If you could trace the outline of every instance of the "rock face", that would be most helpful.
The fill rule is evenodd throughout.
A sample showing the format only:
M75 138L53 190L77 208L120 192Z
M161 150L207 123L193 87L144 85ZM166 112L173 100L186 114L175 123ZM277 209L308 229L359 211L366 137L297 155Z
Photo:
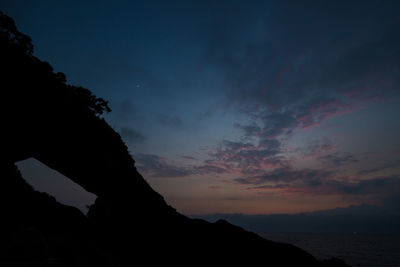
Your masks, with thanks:
M168 206L161 195L154 191L137 171L134 162L120 136L101 118L101 114L110 110L105 101L92 95L89 89L68 85L63 73L55 73L49 64L41 61L32 55L33 49L30 38L17 30L12 19L0 13L0 80L3 100L1 105L2 123L0 186L1 196L2 223L0 233L7 237L0 243L0 260L32 258L39 260L58 259L61 263L76 266L273 266L347 266L340 261L319 262L309 254L291 245L269 241L222 220L212 224L202 220L189 219ZM33 157L64 175L98 197L86 216L76 209L57 203L53 197L34 191L23 179L14 164L14 162Z
M24 181L16 166L12 164L1 164L0 173L0 208L1 212L0 233L0 266L3 261L16 260L44 260L48 258L63 258L67 261L71 261L75 257L83 258L80 251L85 251L81 248L87 247L87 232L88 222L87 217L83 214L78 209L60 204L52 197L47 194L36 191L28 184Z

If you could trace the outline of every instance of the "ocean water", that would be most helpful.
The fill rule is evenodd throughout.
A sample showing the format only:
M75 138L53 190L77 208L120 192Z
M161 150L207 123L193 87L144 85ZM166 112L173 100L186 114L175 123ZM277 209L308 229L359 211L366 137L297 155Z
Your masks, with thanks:
M357 234L343 234L329 233L325 234L317 233L264 233L260 235L269 240L288 243L295 245L310 253L318 259L327 259L333 257L342 259L347 263L354 267L400 267L400 235Z

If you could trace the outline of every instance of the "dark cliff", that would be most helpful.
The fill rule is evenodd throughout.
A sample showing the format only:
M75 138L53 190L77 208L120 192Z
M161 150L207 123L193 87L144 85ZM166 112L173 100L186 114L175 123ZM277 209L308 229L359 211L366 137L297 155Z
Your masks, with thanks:
M168 206L161 195L154 191L137 171L134 162L120 136L101 117L102 113L110 111L107 102L94 96L88 89L67 84L63 73L54 73L50 65L33 56L33 47L29 37L19 32L10 18L0 13L0 77L2 99L1 110L3 115L2 124L0 185L2 218L1 232L3 237L0 249L1 261L31 259L44 261L55 258L63 264L75 266L136 266L299 266L346 266L340 261L318 262L309 254L291 245L269 241L222 220L212 224L202 220L189 219ZM35 158L51 168L56 170L98 197L86 216L76 209L57 203L55 199L46 194L35 191L24 181L14 164L18 161L31 157Z

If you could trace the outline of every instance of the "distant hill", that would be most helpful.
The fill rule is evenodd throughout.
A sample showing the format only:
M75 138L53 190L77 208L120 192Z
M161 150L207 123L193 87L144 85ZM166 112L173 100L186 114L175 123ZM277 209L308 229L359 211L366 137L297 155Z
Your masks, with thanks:
M199 215L191 215L192 218L200 218L212 222L222 219L226 220L231 223L242 227L247 230L259 233L274 232L284 232L337 233L379 233L400 234L400 213L399 209L388 208L383 206L371 206L366 204L357 206L350 206L346 208L338 208L313 212L293 214L250 215L240 214L221 214Z

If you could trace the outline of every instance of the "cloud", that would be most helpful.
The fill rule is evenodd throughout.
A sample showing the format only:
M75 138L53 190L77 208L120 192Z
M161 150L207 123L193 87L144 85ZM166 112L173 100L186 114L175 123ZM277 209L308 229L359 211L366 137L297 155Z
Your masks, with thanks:
M335 152L330 154L319 157L318 160L328 165L333 166L339 166L353 163L358 162L358 160L355 156L354 154L350 153L339 152Z
M183 156L179 156L183 159L188 160L198 160L194 157L185 155Z
M284 1L261 4L252 13L252 17L246 19L235 13L224 16L224 21L219 21L217 16L209 31L209 45L205 52L206 61L222 74L227 92L227 102L236 110L246 113L254 121L246 125L236 124L236 127L242 130L244 137L266 137L271 138L290 133L295 129L303 129L318 125L327 119L362 109L369 103L380 101L387 96L399 93L400 53L397 48L400 43L399 30L396 13L391 5L372 1L364 1L362 7L354 3L321 5L318 1L312 1L307 4L294 1Z
M309 143L306 147L302 148L297 148L295 152L299 152L302 156L307 157L319 158L338 149L339 147L333 144L333 142L329 139L325 137L323 138L314 140Z
M284 139L296 130L313 127L330 118L359 110L369 101L379 101L370 97L393 95L398 85L399 55L399 37L397 23L397 12L392 11L387 4L364 0L363 5L352 3L321 4L317 1L271 1L264 4L258 2L257 7L245 12L226 3L214 3L211 11L207 5L198 4L207 14L209 25L201 34L208 42L204 52L206 67L211 66L216 75L222 77L222 85L226 91L226 103L236 111L245 113L251 121L247 123L235 123L235 127L241 131L241 138L222 141L216 149L209 153L209 158L197 166L178 167L159 158L152 159L155 170L161 169L181 176L238 173L243 175L235 181L247 185L269 186L285 183L289 186L338 192L340 187L353 186L347 182L336 182L334 174L324 170L305 169L297 170L289 166L286 156ZM358 162L355 154L335 151L339 148L327 139L322 139L297 152L305 156L311 156L328 166L338 166ZM183 120L174 114L164 113L156 118L161 124L177 128L185 126ZM219 15L223 9L224 17Z
M343 184L337 183L336 187L338 191L352 195L356 195L377 194L387 196L396 194L400 193L400 175L394 175L392 176L388 176L378 177L371 179L367 180L363 180L357 183L341 183Z
M299 123L297 118L293 117L290 113L286 112L270 112L266 111L259 114L264 124L263 131L263 135L268 138L272 138L280 135L286 132L291 132L292 129L295 128L298 123Z
M305 195L337 195L360 198L365 200L383 202L386 206L390 205L395 206L399 199L398 196L400 192L400 175L381 176L366 180L359 178L357 181L348 177L337 177L337 174L333 171L306 169L295 170L289 167L287 168L279 168L262 175L250 176L234 179L239 184L248 186L247 190L255 191L256 194L267 195Z
M400 160L395 160L391 162L385 162L385 163L380 165L376 167L371 168L367 168L359 171L357 174L360 175L366 175L378 172L389 169L394 168L400 166Z
M262 131L261 127L257 125L257 124L253 122L253 123L247 125L243 125L238 123L235 123L234 126L235 127L241 130L244 134L244 136L249 137L260 136L262 132Z
M309 169L305 169L297 170L290 167L282 167L269 172L265 173L261 175L245 177L246 178L236 178L235 181L240 184L251 185L258 185L268 183L273 183L273 186L277 186L277 183L285 183L283 184L292 183L298 183L305 184L312 187L322 184L323 181L328 180L332 177L333 173L330 171ZM271 186L270 184L266 186ZM263 188L262 186L258 188Z
M299 129L305 129L320 125L324 120L360 110L370 103L381 101L377 96L394 93L398 79L400 53L397 48L400 40L397 27L393 21L398 18L395 12L385 15L389 6L367 1L362 6L352 3L323 5L317 1L312 1L308 4L291 1L263 3L254 10L250 18L244 18L235 12L229 13L222 22L216 15L209 30L209 43L204 56L209 64L221 74L226 91L226 102L235 110L246 114L250 119L250 123L235 123L234 127L240 130L242 135L239 141L222 141L203 168L218 173L227 173L234 170L244 175L235 182L246 184L262 185L267 182L301 182L307 187L317 187L321 190L337 192L337 188L326 181L328 177L332 178L333 174L323 170L296 170L292 168L285 152L285 139ZM358 161L354 154L334 151L339 148L326 138L311 144L306 148L296 151L307 157L313 157L327 166L339 166L354 163ZM371 21L371 17L379 18L378 13L386 19ZM260 16L266 12L271 16ZM375 66L386 66L380 69Z
M204 160L199 164L191 164L185 163L185 166L179 166L175 164L168 163L166 159L157 155L149 154L136 154L135 158L141 171L153 177L182 177L192 175L215 175L228 174L240 172L244 174L256 174L262 172L267 168L274 168L277 166L282 166L287 164L286 159L278 155L280 152L280 143L274 139L262 141L263 146L256 146L247 142L236 142L224 140L217 149L209 153L209 158ZM193 161L197 159L189 156L181 156L182 159Z
M197 174L204 175L208 175L229 173L230 171L228 167L229 166L223 165L218 166L218 164L209 161L205 161L205 164L204 164L200 166L194 166L193 168L195 173Z
M166 159L157 155L151 154L135 154L134 157L137 163L138 169L142 172L152 177L184 177L193 173L189 168L183 167L178 166L167 163Z
M197 165L187 164L184 166L173 163L168 162L166 158L153 154L145 154L139 153L134 155L139 170L150 177L167 178L182 177L186 177L192 175L217 175L231 172L227 164L222 164L208 160L203 161L201 165ZM195 158L188 156L182 156L181 158L192 160L195 160Z
M211 158L205 162L208 164L213 164L219 166L224 166L225 169L235 170L244 173L252 173L257 172L265 168L273 167L281 165L285 163L283 158L279 156L280 150L280 143L274 139L269 140L265 139L259 145L255 145L249 142L233 141L224 140L217 149L216 151L210 154Z
M122 127L120 131L121 136L128 142L133 143L141 143L145 141L146 139L146 137L142 134L135 130L129 127Z

